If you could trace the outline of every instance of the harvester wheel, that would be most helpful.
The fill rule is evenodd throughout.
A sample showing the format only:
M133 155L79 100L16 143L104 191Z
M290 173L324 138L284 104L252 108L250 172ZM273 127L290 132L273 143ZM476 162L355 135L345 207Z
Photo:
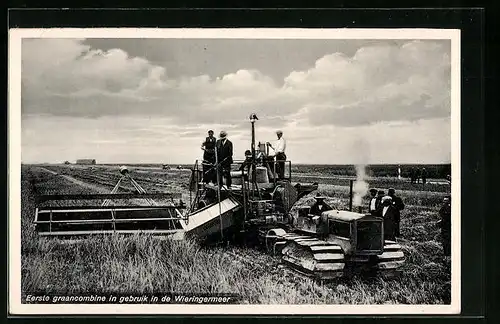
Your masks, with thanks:
M280 228L276 228L268 231L267 232L265 238L265 243L266 251L272 255L278 255L280 251L280 247L285 244L285 239L283 238L286 233L286 231Z

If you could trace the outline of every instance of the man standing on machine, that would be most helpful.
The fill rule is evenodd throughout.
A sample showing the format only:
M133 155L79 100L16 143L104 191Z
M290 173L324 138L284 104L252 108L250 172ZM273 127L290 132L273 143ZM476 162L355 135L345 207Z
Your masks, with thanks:
M222 186L223 181L223 175L226 179L226 184L229 190L231 186L231 177L230 173L231 169L231 165L233 162L233 146L232 142L227 139L227 135L226 131L220 131L220 138L216 142L216 146L219 171L219 186Z
M208 130L208 136L202 144L202 150L204 150L203 159L203 182L207 184L207 183L211 182L216 183L215 158L215 150L216 138L212 135L214 134L213 130Z
M275 151L276 155L276 163L277 167L278 179L284 179L285 167L285 162L287 158L285 153L286 147L286 142L284 138L283 137L283 133L281 130L277 130L279 131L276 131L277 137L278 139L276 144L276 148L274 148L271 143L267 144Z

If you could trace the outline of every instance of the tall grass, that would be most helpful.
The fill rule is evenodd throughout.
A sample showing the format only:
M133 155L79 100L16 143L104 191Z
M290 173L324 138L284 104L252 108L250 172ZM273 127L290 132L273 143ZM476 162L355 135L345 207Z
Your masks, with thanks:
M410 195L406 196L407 208L402 218L402 244L407 260L402 277L396 280L386 281L380 278L369 279L357 277L324 284L301 278L281 268L277 259L254 250L248 250L237 247L203 247L194 242L165 240L150 235L138 234L127 236L115 235L97 236L76 242L62 243L58 240L38 237L31 226L34 209L33 190L61 188L62 183L57 184L53 176L23 170L22 191L22 294L51 293L63 294L94 293L120 293L131 294L179 292L186 293L230 293L239 294L241 303L286 304L439 304L450 302L450 263L443 258L441 245L434 240L438 236L436 207L413 205L415 201ZM320 186L320 193L329 196L328 201L340 208L347 208L348 189L324 186ZM246 257L243 262L234 257L234 253ZM314 198L306 197L300 203L310 203Z
M446 286L435 281L436 276L443 276L446 270L441 264L429 261L418 251L418 247L404 249L411 265L399 281L385 281L381 279L366 279L356 278L350 281L344 280L336 283L321 284L308 279L297 280L294 276L287 276L277 271L259 272L245 264L237 263L224 248L203 249L195 243L188 241L160 240L150 236L138 234L130 237L118 236L108 236L96 237L73 244L61 244L55 240L43 239L38 240L35 246L37 252L28 254L22 268L22 290L24 294L45 293L70 294L87 293L114 293L135 294L167 292L198 293L231 293L239 295L242 303L281 303L285 304L318 303L378 304L385 303L442 303L446 297Z

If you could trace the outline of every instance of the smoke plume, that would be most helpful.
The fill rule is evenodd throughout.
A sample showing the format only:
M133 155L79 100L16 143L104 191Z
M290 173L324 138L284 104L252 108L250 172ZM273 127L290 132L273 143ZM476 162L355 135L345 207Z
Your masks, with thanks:
M356 180L353 185L353 206L361 206L362 204L363 197L367 194L369 187L368 183L365 181L366 177L366 169L365 165L361 164L360 165L356 165Z

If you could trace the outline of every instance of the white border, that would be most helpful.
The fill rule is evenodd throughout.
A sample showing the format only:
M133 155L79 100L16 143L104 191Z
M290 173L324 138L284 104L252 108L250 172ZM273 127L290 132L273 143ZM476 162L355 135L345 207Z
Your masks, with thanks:
M460 30L444 29L159 29L117 28L75 29L71 28L57 29L10 29L9 34L9 100L8 121L9 233L8 247L9 251L8 269L9 279L9 313L13 315L34 314L121 314L222 314L348 314L459 314L461 300L460 278L461 264L460 253L461 249L460 224L460 117ZM451 39L451 108L452 182L452 228L451 305L219 305L97 305L21 304L21 223L20 219L21 209L20 203L21 193L20 187L21 161L21 44L22 38L242 38L265 39Z

